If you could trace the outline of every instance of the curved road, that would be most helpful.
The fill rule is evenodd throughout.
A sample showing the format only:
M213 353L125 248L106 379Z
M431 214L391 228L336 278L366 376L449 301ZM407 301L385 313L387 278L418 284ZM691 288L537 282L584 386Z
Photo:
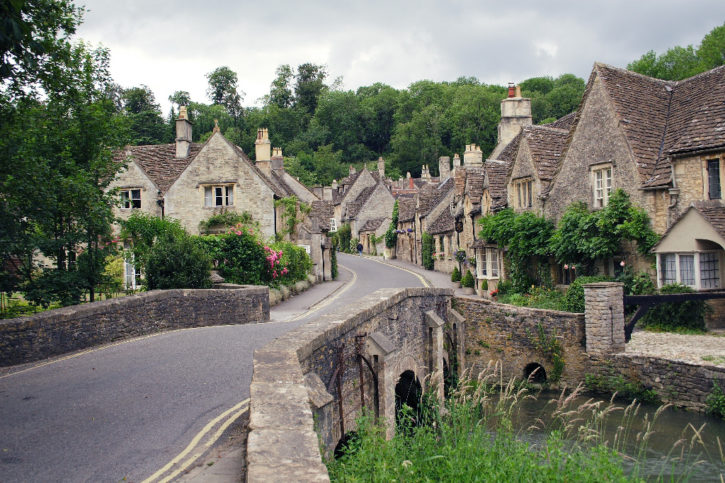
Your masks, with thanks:
M178 455L194 455L191 446L223 432L222 421L228 425L237 414L245 410L251 381L253 351L287 331L381 288L423 286L421 279L414 274L364 258L340 254L341 276L351 281L330 298L309 310L319 299L321 285L272 309L272 323L211 327L173 331L110 345L0 376L0 481L121 481L141 481L160 472Z

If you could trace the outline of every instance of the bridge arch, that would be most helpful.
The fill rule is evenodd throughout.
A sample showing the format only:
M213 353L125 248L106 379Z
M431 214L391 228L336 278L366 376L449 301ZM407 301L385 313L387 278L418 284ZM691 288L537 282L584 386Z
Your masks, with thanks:
M536 383L545 383L547 380L547 374L545 369L543 365L537 362L531 362L524 367L523 374L524 378L529 382Z
M396 426L401 423L402 410L404 405L409 407L412 411L412 416L414 419L413 425L417 425L420 419L421 400L423 392L421 382L412 370L407 370L400 374L395 387L395 404Z

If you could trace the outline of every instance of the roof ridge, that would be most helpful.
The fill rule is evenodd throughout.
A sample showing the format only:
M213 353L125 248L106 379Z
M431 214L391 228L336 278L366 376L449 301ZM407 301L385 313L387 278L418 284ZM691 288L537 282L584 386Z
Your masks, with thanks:
M625 74L638 77L649 80L657 82L663 84L668 84L674 86L680 81L673 81L661 79L654 77L649 76L633 71L623 68L614 66L601 62L595 61L594 65L597 71L599 67L602 67L618 71Z

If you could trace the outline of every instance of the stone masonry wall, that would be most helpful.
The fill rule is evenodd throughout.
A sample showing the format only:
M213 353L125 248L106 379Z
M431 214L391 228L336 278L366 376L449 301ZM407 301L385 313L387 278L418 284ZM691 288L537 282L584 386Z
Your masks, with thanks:
M441 324L437 335L430 323L431 318L442 321L447 319L451 289L381 289L336 313L325 315L288 333L255 352L250 409L250 432L247 445L247 481L330 481L320 453L320 442L330 453L344 433L353 430L362 405L360 387L364 389L365 407L375 408L373 379L366 363L362 368L364 384L360 384L360 368L363 363L357 356L356 348L361 347L363 353L375 368L378 379L380 416L386 415L394 404L394 388L399 375L406 370L413 370L422 385L431 384L425 377L432 367L440 367L433 363L442 346ZM338 374L342 384L339 399L337 388ZM343 419L339 413L340 400L343 406Z
M269 320L269 292L267 287L245 286L231 286L227 289L153 291L130 296L47 311L32 316L0 321L0 366L24 363L119 340L140 336L167 330L194 327L262 322Z
M475 297L455 297L454 308L466 318L465 337L466 369L472 371L471 377L475 377L487 368L490 362L499 363L504 379L523 378L525 367L531 363L537 363L544 367L548 378L553 368L552 362L546 355L537 349L534 341L537 337L540 324L547 336L554 336L562 343L565 366L560 380L570 386L575 386L582 380L590 365L590 359L585 352L585 331L584 314L579 314L521 307L496 303Z

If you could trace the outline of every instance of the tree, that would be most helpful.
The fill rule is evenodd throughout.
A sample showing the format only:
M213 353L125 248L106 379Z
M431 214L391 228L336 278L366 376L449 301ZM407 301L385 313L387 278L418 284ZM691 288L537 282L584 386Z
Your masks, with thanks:
M292 89L292 80L294 77L294 73L292 69L287 63L279 66L275 72L277 76L270 86L270 93L268 99L268 104L274 104L280 108L285 109L291 107L293 104L294 99Z
M172 104L176 106L177 110L182 106L189 106L191 102L191 97L188 91L176 91L167 98Z
M132 138L131 143L137 145L157 144L169 142L171 141L167 127L161 115L160 106L156 101L153 93L148 86L142 85L143 86L130 88L124 90L122 96L123 105L125 113L129 120L129 126Z
M89 50L85 45L79 44L69 48L62 60L54 66L55 76L42 79L40 84L47 97L42 102L31 94L15 102L12 113L0 127L0 190L3 194L2 219L13 225L9 232L15 236L5 246L23 247L21 251L10 255L26 255L36 249L53 261L53 267L42 267L39 277L34 275L31 257L26 258L25 268L27 299L46 305L53 299L68 303L78 302L81 292L88 291L92 301L109 247L114 195L105 191L114 175L123 165L113 159L113 150L127 143L126 119L117 115L113 101L107 96L112 83L108 71L108 51L104 49ZM84 253L82 262L77 256Z
M222 65L206 75L209 85L207 93L213 104L224 106L228 114L236 121L240 118L242 111L241 103L245 94L244 92L238 90L238 81L237 74L228 67Z
M704 70L711 69L725 64L725 24L715 28L704 37L700 46L697 50L697 56L701 63Z
M37 88L40 81L53 78L55 68L69 59L70 46L69 39L80 23L83 9L77 7L69 0L13 0L0 3L0 85L7 99L27 96L29 90Z
M298 66L296 77L295 92L295 105L310 115L314 114L318 102L318 98L326 87L324 81L327 75L326 66L309 63L305 63Z
M701 63L692 45L686 47L676 46L667 50L667 52L658 56L654 51L650 51L642 56L640 59L631 63L627 67L628 69L648 76L666 80L681 80L692 76L703 71Z

